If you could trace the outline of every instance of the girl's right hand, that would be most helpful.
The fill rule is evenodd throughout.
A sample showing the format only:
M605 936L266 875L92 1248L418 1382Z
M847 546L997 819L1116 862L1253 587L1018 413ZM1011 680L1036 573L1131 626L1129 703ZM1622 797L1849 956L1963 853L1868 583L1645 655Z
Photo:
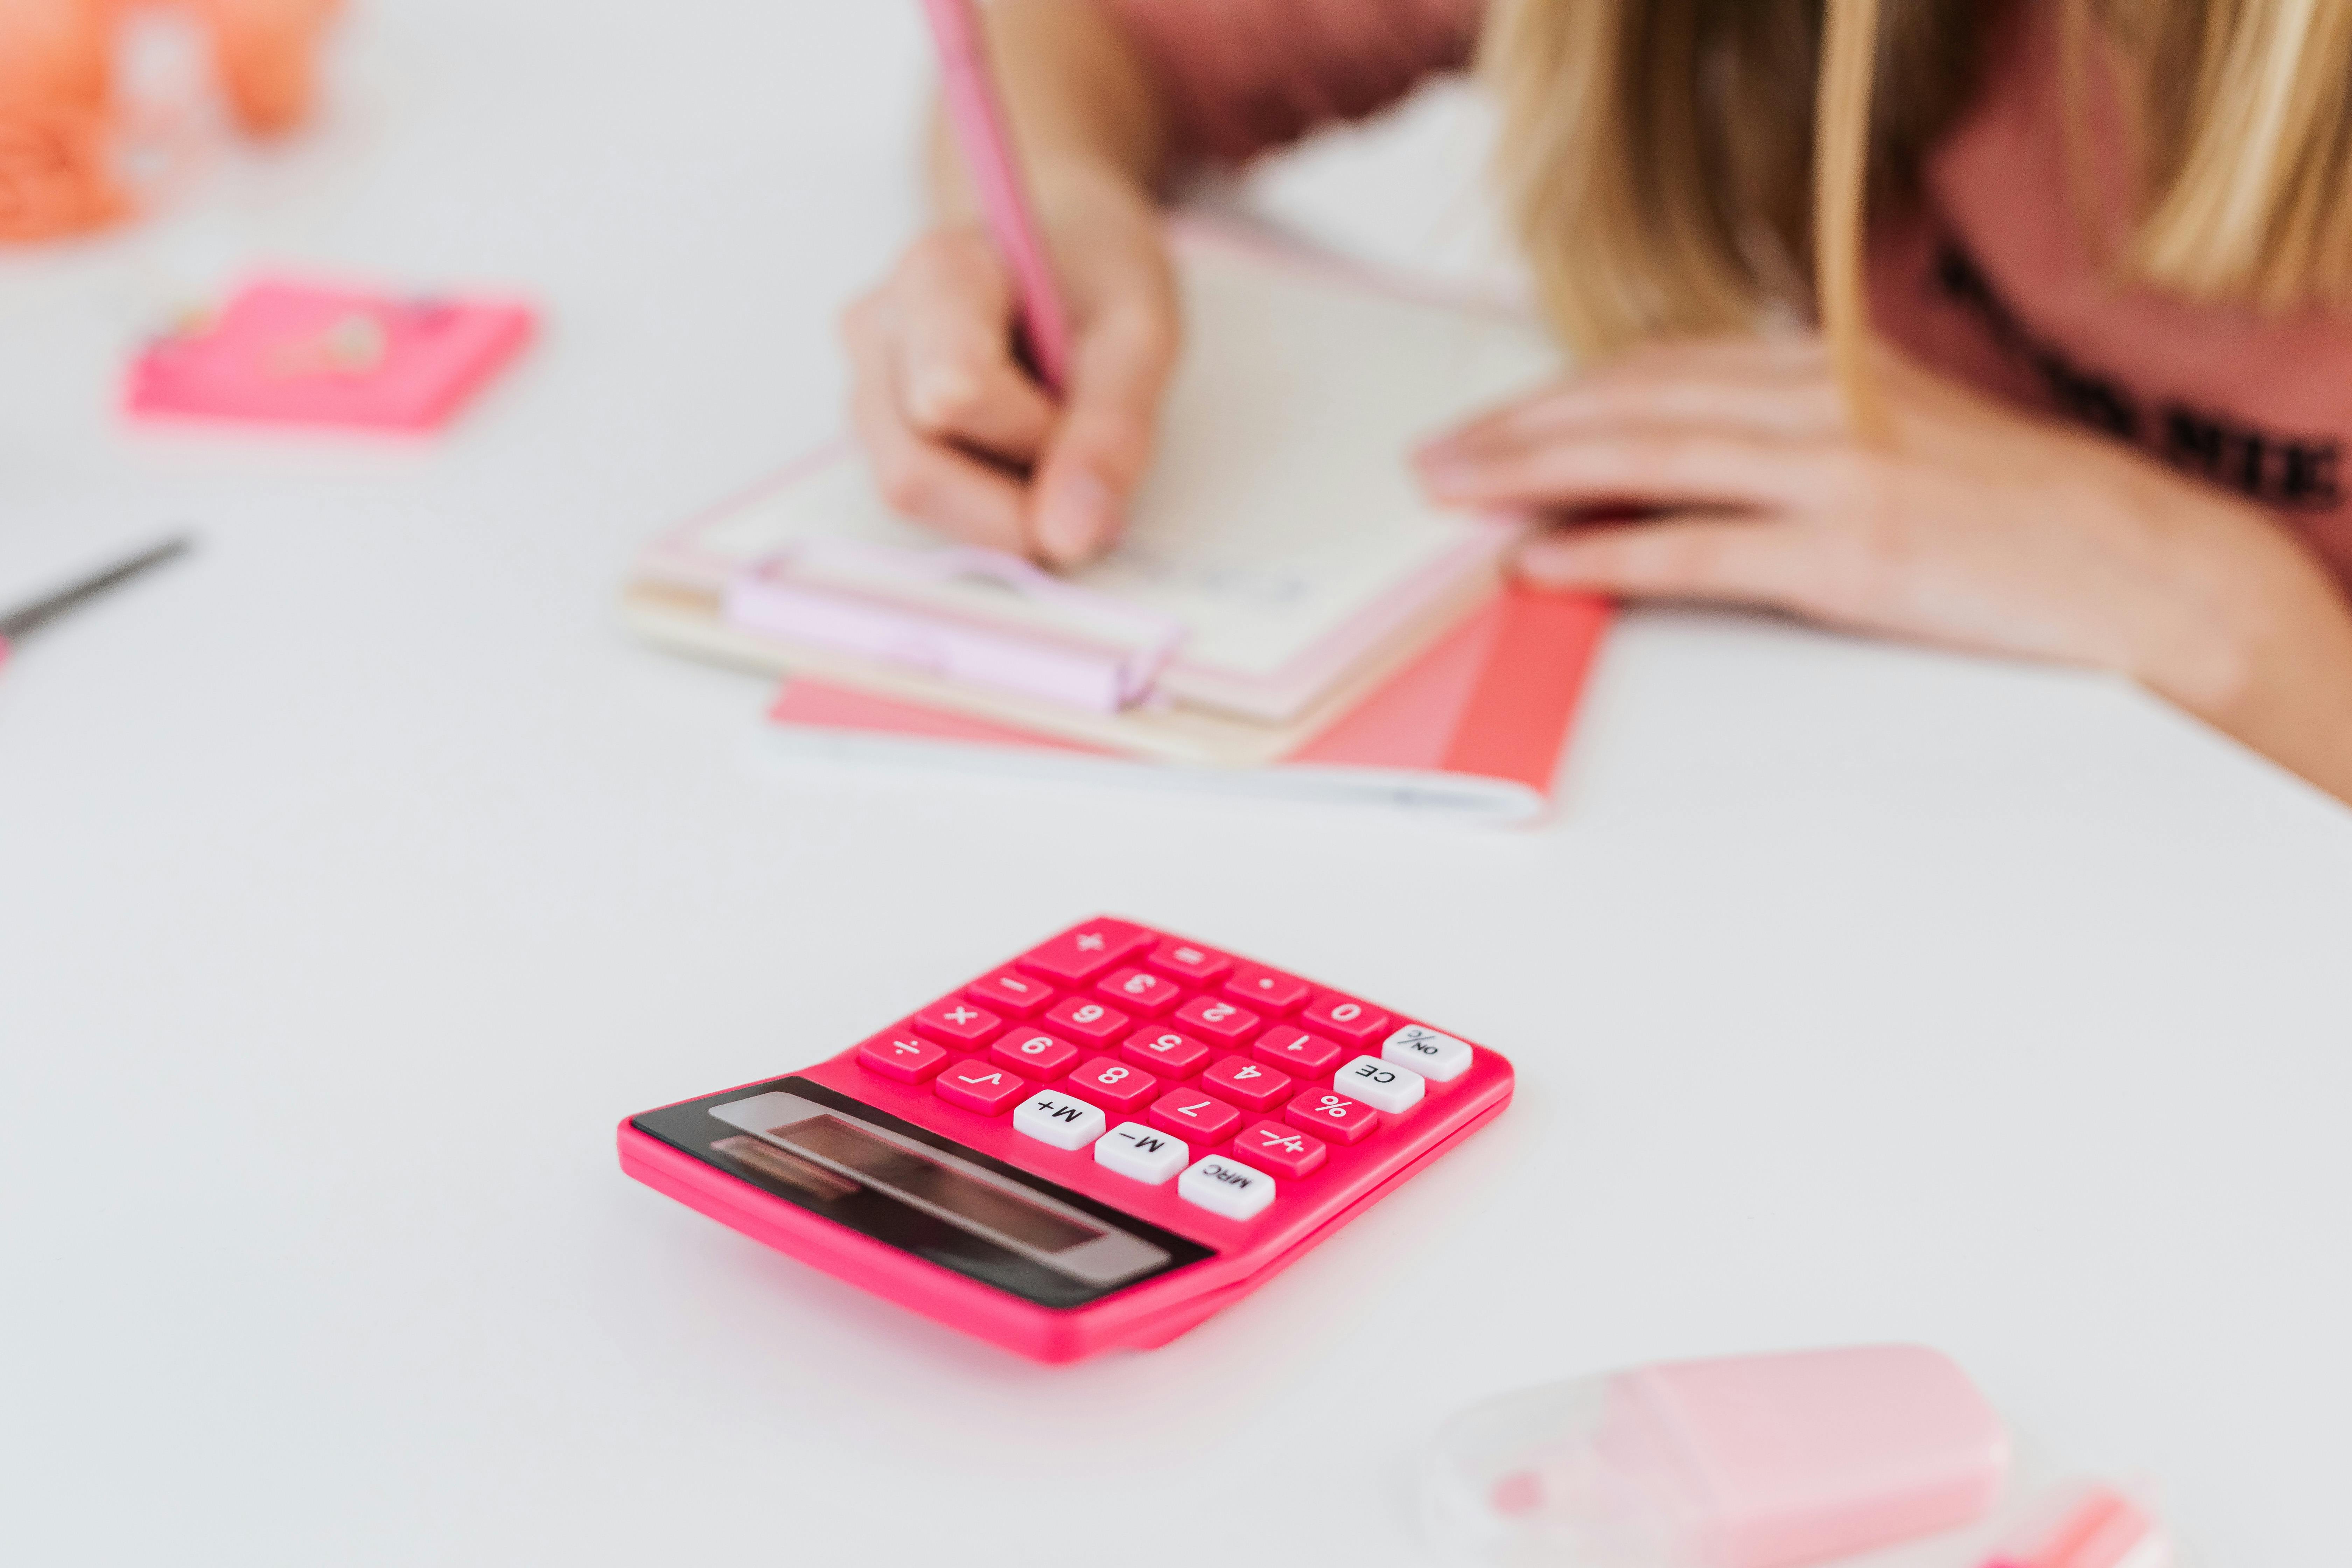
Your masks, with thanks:
M977 218L943 224L916 240L880 285L850 306L842 322L852 364L852 421L883 496L896 510L971 542L1066 567L1096 557L1113 542L1151 454L1158 409L1180 341L1174 286L1157 213L1146 193L1110 176L1076 175L1038 188L1038 214L1063 286L1071 337L1067 390L1056 404L1013 353L1016 296L1012 276Z

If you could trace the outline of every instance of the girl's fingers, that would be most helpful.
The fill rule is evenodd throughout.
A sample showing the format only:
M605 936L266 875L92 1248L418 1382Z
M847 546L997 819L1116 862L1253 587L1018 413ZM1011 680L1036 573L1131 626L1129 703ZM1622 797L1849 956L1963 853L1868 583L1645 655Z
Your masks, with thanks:
M1788 523L1748 519L1705 518L1572 529L1539 536L1520 549L1517 568L1528 580L1547 586L1580 589L1637 598L1677 598L1751 605L1803 614L1818 614L1823 575L1821 538Z
M914 431L936 442L961 445L1024 466L1034 461L1056 416L1054 403L1013 357L1012 335L1015 302L1003 266L979 237L950 233L920 242L905 258L888 292L883 331L894 346L894 374L906 422Z
M1719 425L1784 436L1822 436L1842 428L1843 410L1817 344L1811 339L1750 337L1738 340L1668 344L1635 352L1487 413L1426 444L1418 455L1424 462L1465 456L1499 440L1578 427L1617 424L1676 423Z
M849 336L852 363L851 417L878 489L894 510L933 525L971 542L1017 553L1025 550L1024 529L1024 491L1013 477L985 462L925 437L907 422L890 345L880 334L858 331L854 313Z
M1124 519L1125 508L1150 460L1160 402L1175 357L1175 323L1159 305L1140 303L1098 316L1075 345L1065 407L1037 471L1033 531L1038 552L1053 564L1072 565L1091 559L1113 543Z
M1571 510L1625 504L1753 510L1811 508L1827 500L1838 479L1834 447L1825 443L1765 437L1737 429L1650 427L1501 436L1462 453L1440 455L1421 464L1423 483L1438 501L1461 506Z

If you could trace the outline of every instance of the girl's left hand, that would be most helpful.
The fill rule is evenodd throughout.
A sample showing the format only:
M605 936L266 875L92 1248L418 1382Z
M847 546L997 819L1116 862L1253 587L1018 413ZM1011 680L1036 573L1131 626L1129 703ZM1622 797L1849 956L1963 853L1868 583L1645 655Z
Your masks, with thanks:
M2126 673L2352 798L2352 611L2326 569L2265 510L2180 475L2129 446L2000 405L1885 350L1875 369L1895 436L1882 449L1856 441L1819 340L1782 336L1680 342L1648 347L1489 415L1422 449L1417 459L1425 486L1448 504L1546 511L1572 521L1523 547L1521 574L1538 584L1621 595L1750 604L1834 626L1965 648L2099 667ZM2336 723L2343 755L2310 753L2288 731ZM1574 515L1632 508L1666 514L1648 521L1575 524Z

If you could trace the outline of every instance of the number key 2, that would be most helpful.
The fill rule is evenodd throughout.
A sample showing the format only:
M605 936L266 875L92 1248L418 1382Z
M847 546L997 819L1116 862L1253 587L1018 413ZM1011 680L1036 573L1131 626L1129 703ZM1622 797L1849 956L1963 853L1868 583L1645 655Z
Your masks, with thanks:
M1182 993L1180 987L1165 977L1139 969L1129 968L1116 972L1097 984L1097 991L1143 1016L1155 1016L1171 1007Z
M1285 1121L1341 1144L1353 1144L1371 1131L1378 1121L1378 1112L1369 1105L1331 1091L1309 1089L1292 1100L1286 1109Z
M1217 1000L1204 995L1194 998L1175 1013L1175 1019L1200 1033L1224 1043L1238 1045L1260 1026L1259 1016L1232 1002Z

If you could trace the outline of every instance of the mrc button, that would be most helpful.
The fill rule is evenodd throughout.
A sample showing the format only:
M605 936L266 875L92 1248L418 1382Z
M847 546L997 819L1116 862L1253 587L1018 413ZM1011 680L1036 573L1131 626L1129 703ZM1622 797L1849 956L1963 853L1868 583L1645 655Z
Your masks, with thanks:
M1211 1155L1195 1162L1178 1177L1178 1195L1187 1202L1229 1219L1246 1220L1255 1216L1272 1203L1276 1194L1276 1182L1265 1173L1228 1157Z

